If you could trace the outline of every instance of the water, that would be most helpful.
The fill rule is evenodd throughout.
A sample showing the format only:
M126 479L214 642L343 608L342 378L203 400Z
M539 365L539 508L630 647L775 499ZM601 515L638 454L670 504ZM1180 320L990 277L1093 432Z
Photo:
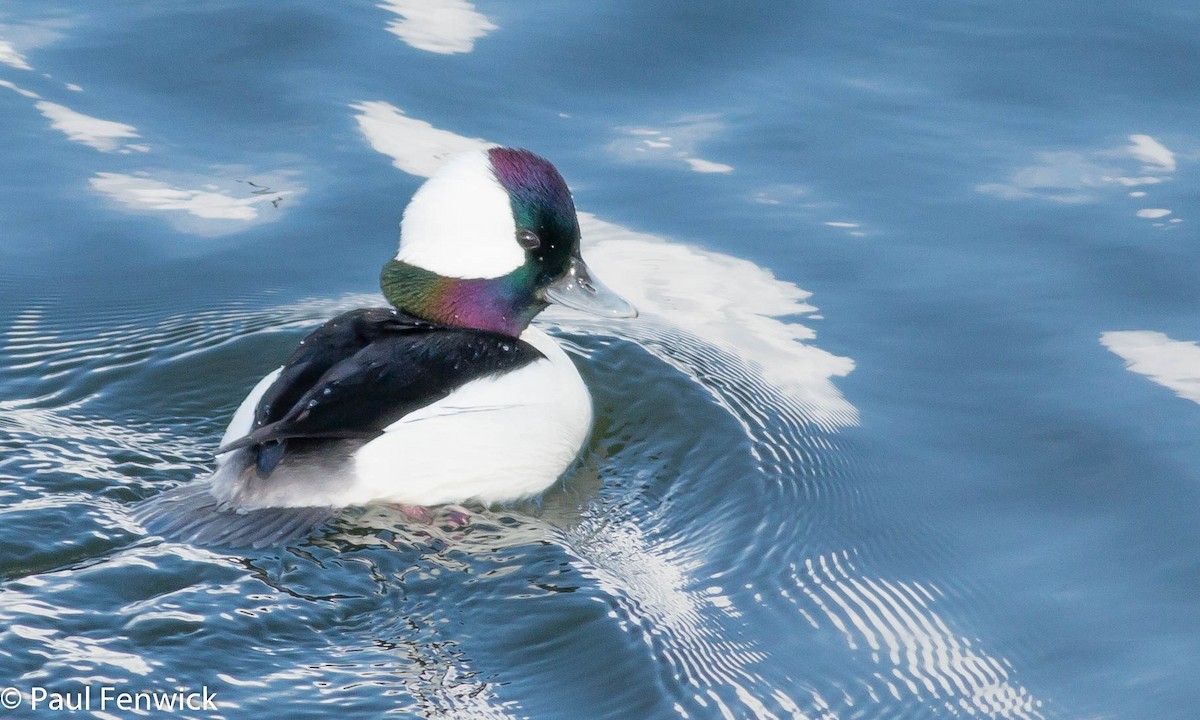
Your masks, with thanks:
M1190 4L806 3L549 5L529 2L105 4L9 1L0 11L0 616L0 683L25 693L11 717L36 717L30 689L213 690L219 709L174 713L181 717L353 717L604 718L1192 718L1200 701L1200 525L1199 247L1194 241L1200 17ZM244 555L209 551L143 537L125 513L129 504L204 472L231 410L309 329L340 309L373 303L403 203L443 154L486 141L528 146L556 161L584 215L585 252L601 277L644 309L639 322L599 324L566 314L544 317L576 356L598 404L597 430L577 468L539 501L492 509L466 529L415 526L382 509L355 510L310 544ZM95 703L81 716L133 717Z

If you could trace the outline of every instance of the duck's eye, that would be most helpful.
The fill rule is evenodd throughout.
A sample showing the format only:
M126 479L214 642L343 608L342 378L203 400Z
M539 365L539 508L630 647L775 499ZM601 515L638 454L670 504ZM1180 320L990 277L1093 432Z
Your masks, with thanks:
M541 245L541 241L538 235L531 230L525 229L521 229L517 234L518 243L525 249L531 251L538 249Z

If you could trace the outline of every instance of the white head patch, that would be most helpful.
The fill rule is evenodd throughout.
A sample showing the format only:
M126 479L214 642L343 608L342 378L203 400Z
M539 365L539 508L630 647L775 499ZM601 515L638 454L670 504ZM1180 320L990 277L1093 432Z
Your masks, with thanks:
M508 194L496 178L487 151L481 150L456 155L439 168L416 192L402 215L400 245L395 259L446 277L463 278L496 278L510 273L524 264L527 257L515 239L516 227Z

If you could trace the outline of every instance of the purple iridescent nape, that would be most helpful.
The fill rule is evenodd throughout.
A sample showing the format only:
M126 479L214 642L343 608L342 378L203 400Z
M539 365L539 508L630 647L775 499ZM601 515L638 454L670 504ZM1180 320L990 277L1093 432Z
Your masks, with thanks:
M575 207L567 184L553 164L541 157L525 149L497 147L488 150L489 158L497 178L510 196L517 221L524 224L534 224L536 210L550 211L558 222L564 224L574 223Z

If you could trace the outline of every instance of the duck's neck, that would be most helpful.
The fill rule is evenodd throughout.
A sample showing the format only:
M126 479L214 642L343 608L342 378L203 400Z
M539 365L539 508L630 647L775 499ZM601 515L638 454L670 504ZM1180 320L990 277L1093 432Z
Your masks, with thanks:
M381 275L381 287L387 300L397 308L418 318L453 326L471 328L506 334L516 338L527 327L531 319L546 306L533 295L525 268L520 268L504 276L486 279L465 279L445 277L424 269L393 259L384 266Z

